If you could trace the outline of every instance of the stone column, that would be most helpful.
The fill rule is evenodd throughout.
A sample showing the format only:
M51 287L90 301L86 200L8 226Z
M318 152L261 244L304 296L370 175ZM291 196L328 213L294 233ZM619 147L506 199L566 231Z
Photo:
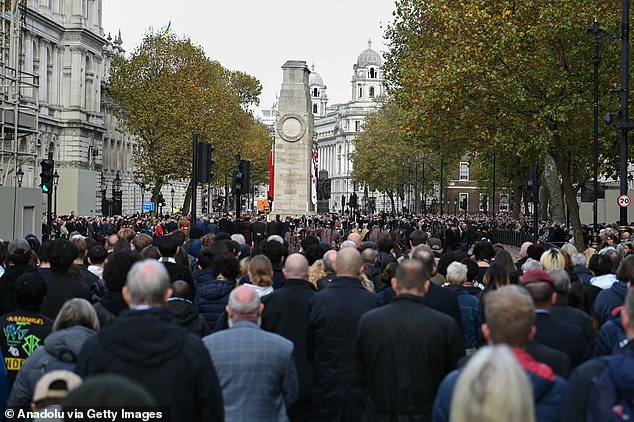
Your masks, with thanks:
M309 71L305 61L288 61L282 66L283 72L283 80L281 88L276 119L275 136L275 167L274 184L275 194L273 206L273 213L287 216L301 215L312 211L314 205L311 203L310 178L311 152L314 128L311 108L312 104L308 85Z

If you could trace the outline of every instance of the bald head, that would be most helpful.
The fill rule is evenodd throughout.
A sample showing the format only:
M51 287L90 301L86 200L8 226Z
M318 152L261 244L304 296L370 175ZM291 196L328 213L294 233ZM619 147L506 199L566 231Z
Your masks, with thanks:
M283 271L285 278L290 279L300 279L305 280L308 278L309 266L308 262L304 255L297 253L292 254L286 259L285 264Z
M244 320L257 321L258 317L261 313L263 306L260 302L259 297L255 290L245 286L239 286L231 291L226 309L230 319L234 322Z
M359 277L358 276L360 272L362 264L361 255L356 249L350 248L340 250L337 254L336 263L336 272L337 276Z
M360 234L356 233L350 233L347 238L347 240L353 241L358 248L360 246L362 242L362 238Z

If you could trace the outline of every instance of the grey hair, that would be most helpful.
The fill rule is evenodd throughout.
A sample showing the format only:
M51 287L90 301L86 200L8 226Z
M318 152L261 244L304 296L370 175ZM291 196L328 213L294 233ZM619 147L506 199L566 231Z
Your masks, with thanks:
M538 261L531 258L530 258L526 260L526 262L522 265L521 269L523 273L525 273L534 270L543 270L543 268L542 264Z
M467 274L468 270L466 265L456 261L450 263L447 269L446 278L449 283L453 285L461 285L467 278Z
M234 314L242 316L257 316L260 304L260 298L258 294L254 292L250 301L246 302L239 301L236 297L236 292L239 289L233 289L229 295L228 306L232 310Z
M586 264L586 256L582 253L576 253L571 256L571 261L573 266L585 266Z
M350 240L347 240L341 243L339 248L340 250L351 247L356 249L357 246L355 242Z
M163 306L163 302L166 293L170 286L170 276L162 263L152 259L147 259L142 261L135 263L130 270L127 277L126 285L129 295L131 307L140 305Z
M555 287L556 292L560 293L567 294L570 289L570 277L566 270L562 269L552 269L547 273L552 277L554 281Z
M337 251L333 250L329 250L322 256L323 263L325 267L328 272L334 272L334 265L336 261Z
M244 235L240 234L232 234L230 238L232 238L230 239L239 243L239 244L243 244L246 243L246 239L245 239Z
M95 309L87 300L80 298L74 298L65 302L56 317L53 326L53 331L57 331L74 326L83 326L95 330L99 330L100 326L98 318Z

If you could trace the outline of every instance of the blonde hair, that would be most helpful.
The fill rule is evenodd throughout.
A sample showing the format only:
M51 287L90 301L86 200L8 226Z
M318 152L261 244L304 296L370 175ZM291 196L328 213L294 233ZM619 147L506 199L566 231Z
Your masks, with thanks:
M319 259L314 262L312 266L310 266L309 270L309 274L308 281L316 287L318 280L327 275L326 267L322 259Z
M553 248L546 251L542 254L540 258L540 262L544 268L545 271L549 271L553 269L566 269L566 261L564 255L558 250Z
M520 422L534 422L535 415L532 389L528 377L507 345L484 346L471 358L457 380L453 394L450 415L450 422L505 422L509 421Z
M248 267L248 272L251 283L258 286L265 287L271 286L273 281L272 279L273 273L272 264L268 257L261 255L256 255L249 260Z

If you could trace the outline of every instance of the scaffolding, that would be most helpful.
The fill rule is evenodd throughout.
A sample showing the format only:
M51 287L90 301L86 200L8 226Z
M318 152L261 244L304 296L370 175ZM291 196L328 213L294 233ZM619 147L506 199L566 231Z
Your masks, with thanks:
M25 0L16 1L6 0L0 0L1 19L0 26L0 139L1 146L0 153L0 186L17 186L17 172L24 165L33 169L33 179L35 179L35 170L37 166L37 158L43 156L46 152L42 147L39 136L39 75L24 71L24 35L27 30L27 22L28 8Z

